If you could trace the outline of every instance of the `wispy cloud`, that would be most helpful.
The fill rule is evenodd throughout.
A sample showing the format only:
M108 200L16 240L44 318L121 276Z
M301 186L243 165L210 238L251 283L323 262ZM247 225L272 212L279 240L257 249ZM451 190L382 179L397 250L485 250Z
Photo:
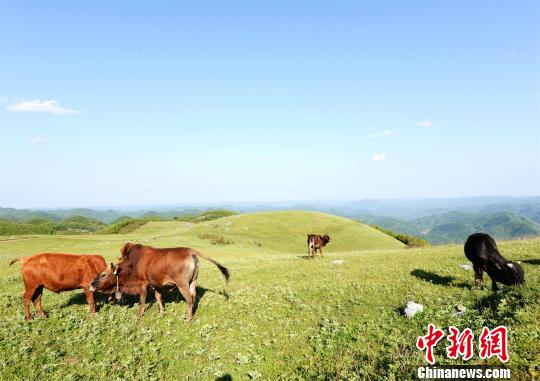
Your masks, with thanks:
M79 114L80 111L72 109L67 108L60 106L56 100L49 100L41 101L36 99L36 100L23 101L18 103L10 104L6 106L6 110L12 112L45 112L53 114Z
M28 143L37 145L38 144L43 144L47 142L47 139L46 139L41 136L36 136L32 138L28 141Z
M5 103L8 101L8 97L6 96L0 96L0 104Z
M368 137L372 139L375 138L383 137L387 136L394 135L397 133L394 131L389 130L385 130L377 133L369 134Z
M377 153L372 156L372 160L375 161L384 161L386 160L386 156L385 153Z
M433 122L430 120L422 120L418 122L415 125L419 127L426 128L431 128L433 126Z

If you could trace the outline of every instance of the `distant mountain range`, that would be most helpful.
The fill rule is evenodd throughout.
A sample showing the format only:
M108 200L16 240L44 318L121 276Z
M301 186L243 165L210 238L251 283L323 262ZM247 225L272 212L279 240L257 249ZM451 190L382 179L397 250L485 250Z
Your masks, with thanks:
M154 211L155 210L137 210L131 211L115 210L111 209L107 210L101 210L85 208L59 209L44 210L4 208L0 208L0 219L21 222L26 222L33 219L40 218L45 218L54 221L60 221L68 217L79 216L95 219L107 224L128 218L160 217L167 219L189 215L198 215L208 209L187 208L183 209Z
M510 239L540 235L540 224L525 216L511 212L505 212L473 214L456 211L447 213L432 215L411 220L407 220L390 217L364 216L359 219L363 222L378 225L393 231L422 237L432 244L457 243L463 243L470 234L477 232L485 232L497 239Z
M489 233L497 239L509 239L529 236L540 235L540 197L467 197L450 199L375 200L370 199L346 202L330 201L294 201L286 202L205 204L174 206L158 206L133 210L119 209L108 209L104 210L84 208L62 209L26 209L0 208L0 219L17 222L26 222L41 218L59 222L74 216L82 216L109 224L131 218L160 218L169 219L200 215L206 211L219 208L232 210L241 213L280 210L296 210L319 211L360 220L365 223L374 224L398 233L413 235L423 238L433 244L462 242L471 234L478 231Z

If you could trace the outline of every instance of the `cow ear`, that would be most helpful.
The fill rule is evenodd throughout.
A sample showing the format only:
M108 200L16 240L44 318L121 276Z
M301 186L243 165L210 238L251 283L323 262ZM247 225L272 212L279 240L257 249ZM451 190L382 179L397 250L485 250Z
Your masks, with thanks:
M512 263L507 263L507 266L512 269L514 268L514 264Z

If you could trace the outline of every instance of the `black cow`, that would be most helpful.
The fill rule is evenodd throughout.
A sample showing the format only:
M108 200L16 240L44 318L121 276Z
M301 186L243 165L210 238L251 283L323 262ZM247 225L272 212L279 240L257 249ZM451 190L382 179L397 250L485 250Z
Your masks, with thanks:
M465 256L473 263L473 267L475 274L473 287L477 287L479 282L483 283L483 271L486 271L492 280L492 290L497 292L498 288L496 282L509 286L524 283L524 271L520 264L516 262L508 261L499 253L494 239L487 234L483 233L476 233L469 236L464 246Z

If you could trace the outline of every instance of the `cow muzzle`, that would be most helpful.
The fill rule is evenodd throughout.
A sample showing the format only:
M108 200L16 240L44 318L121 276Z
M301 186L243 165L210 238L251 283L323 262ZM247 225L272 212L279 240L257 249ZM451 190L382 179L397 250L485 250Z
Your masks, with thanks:
M88 288L89 291L91 292L95 292L97 289L92 285L94 284L90 284Z

